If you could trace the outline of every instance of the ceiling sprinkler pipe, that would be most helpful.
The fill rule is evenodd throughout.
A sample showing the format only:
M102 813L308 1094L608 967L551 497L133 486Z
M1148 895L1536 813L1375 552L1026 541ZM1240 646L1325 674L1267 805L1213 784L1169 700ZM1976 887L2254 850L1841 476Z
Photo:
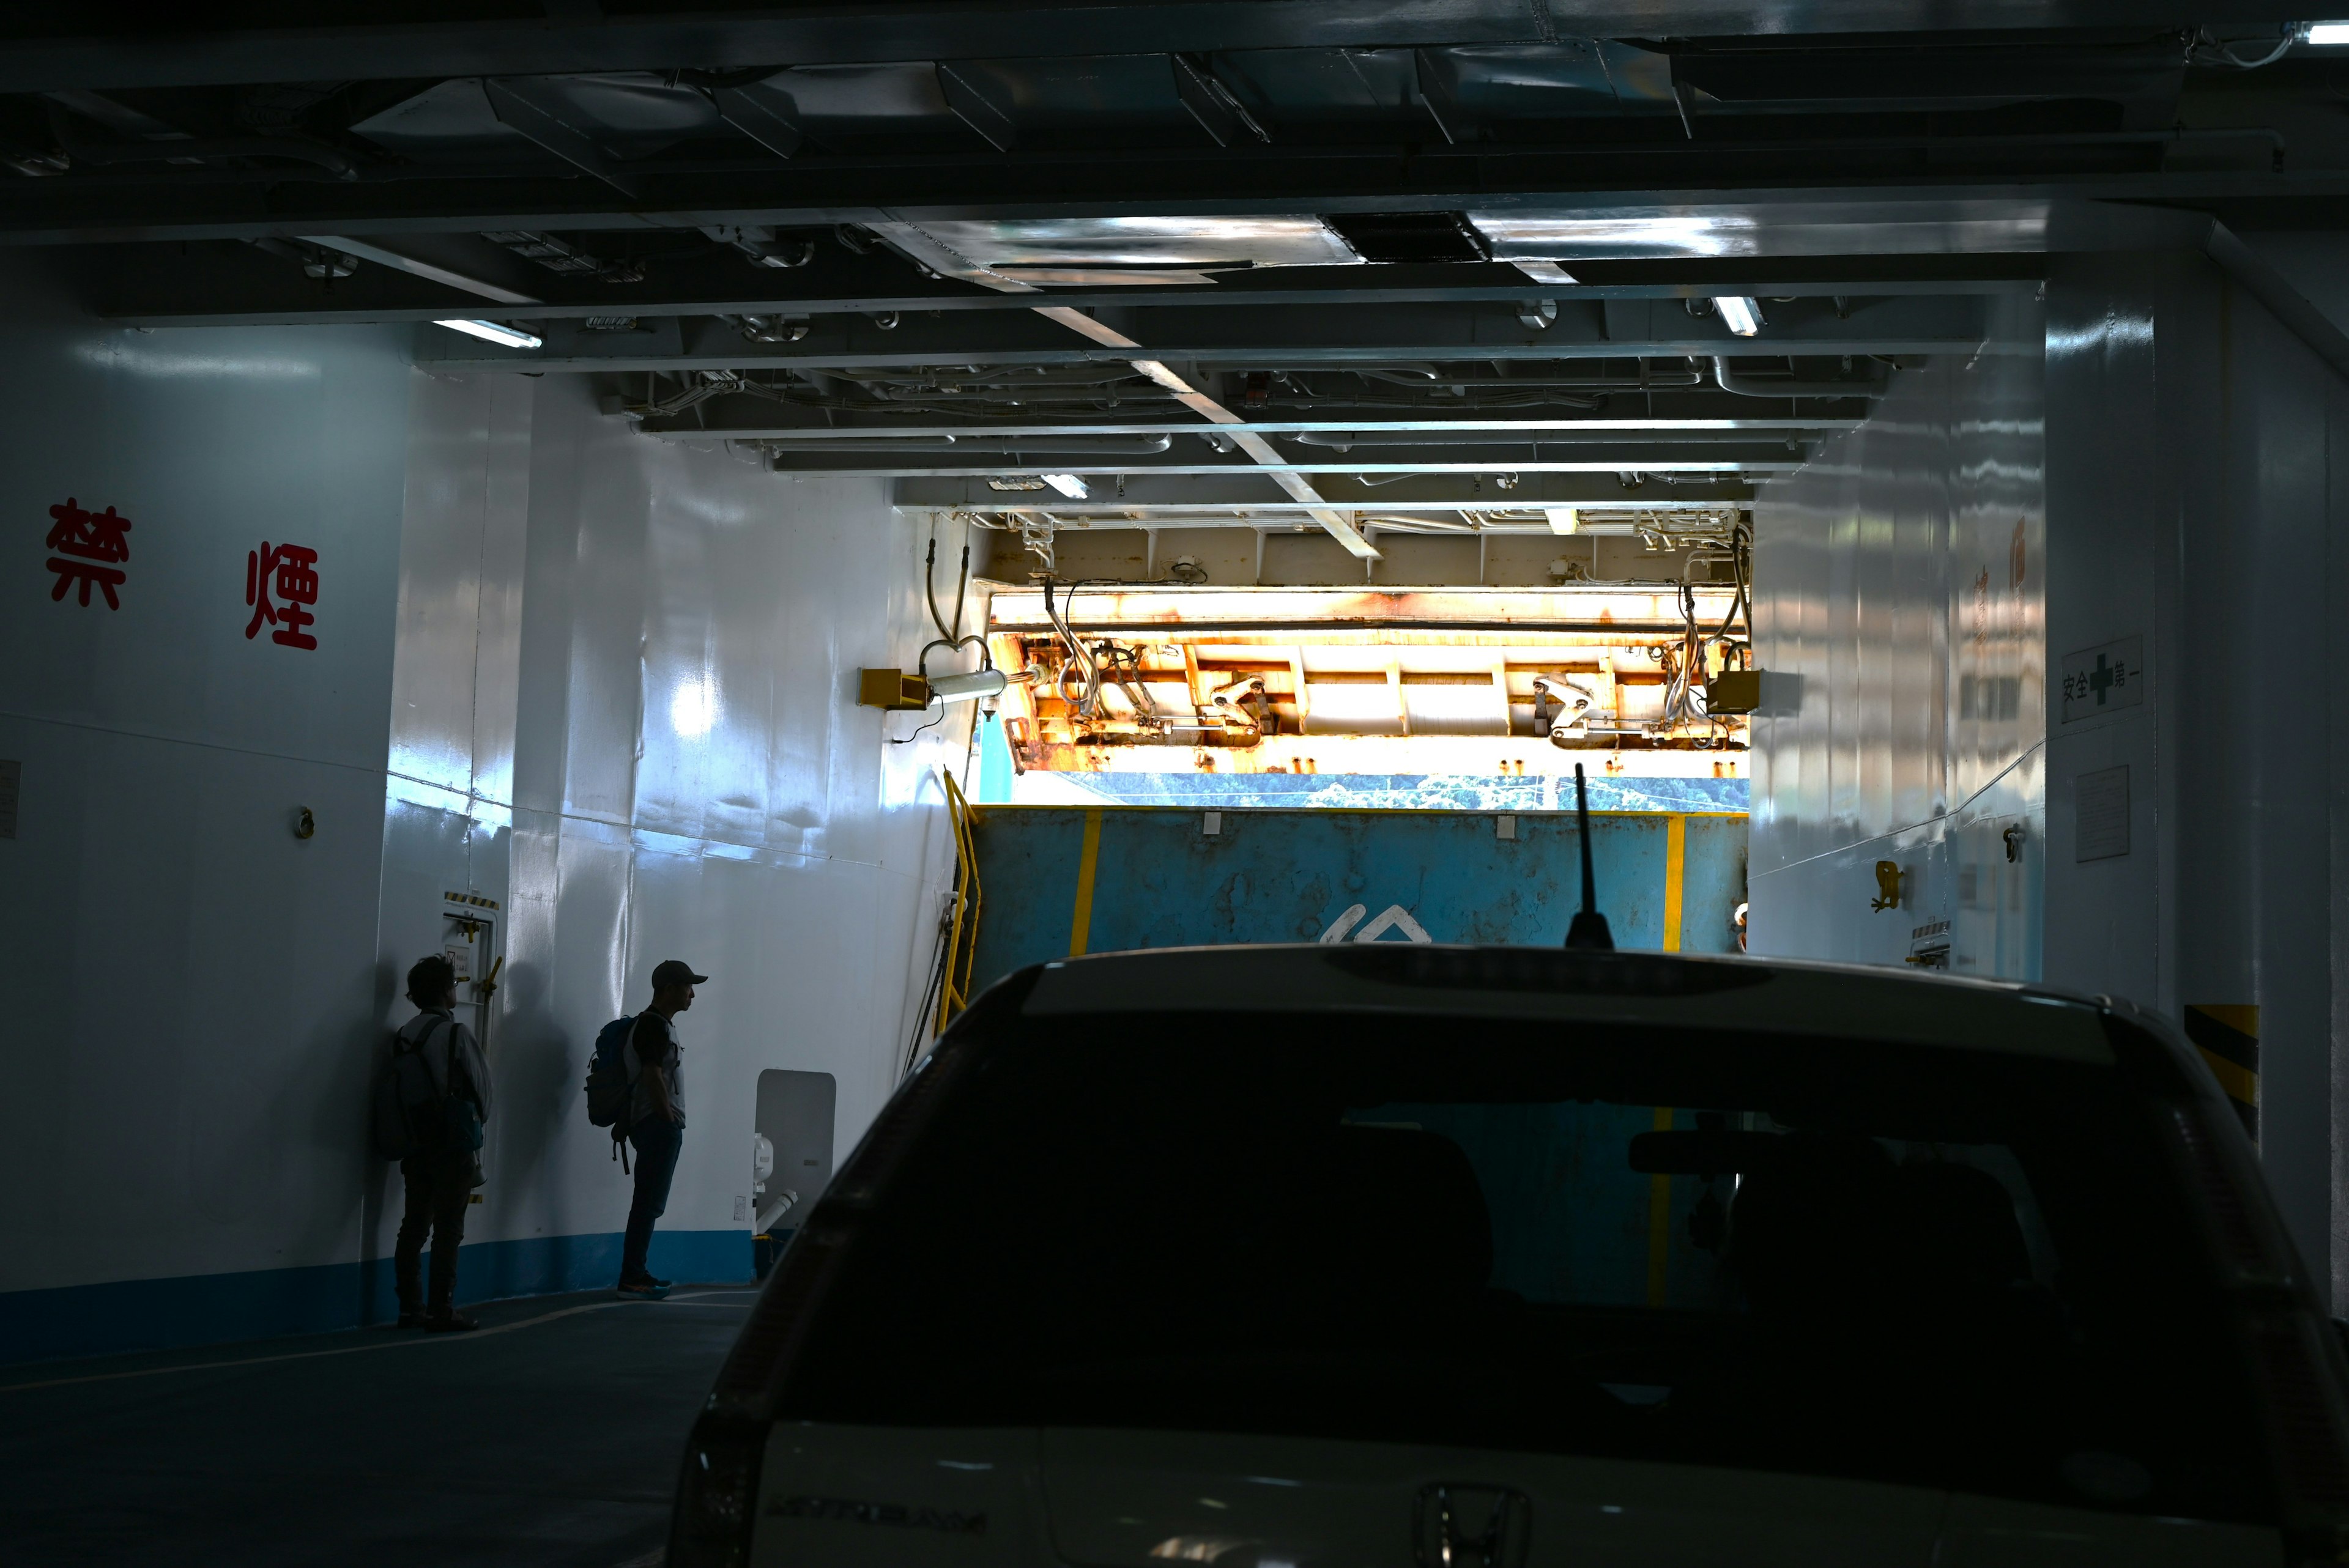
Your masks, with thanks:
M1725 356L1713 356L1712 362L1715 381L1723 391L1742 396L1779 398L1796 397L1882 397L1889 391L1889 370L1879 363L1871 362L1870 374L1865 378L1817 381L1751 377L1731 369Z

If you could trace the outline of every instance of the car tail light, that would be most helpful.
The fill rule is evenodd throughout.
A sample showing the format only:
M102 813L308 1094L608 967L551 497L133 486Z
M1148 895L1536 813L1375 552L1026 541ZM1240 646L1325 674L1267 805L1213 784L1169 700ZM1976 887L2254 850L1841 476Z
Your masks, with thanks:
M950 1043L941 1045L894 1096L778 1261L719 1376L689 1440L672 1520L668 1568L739 1568L750 1559L765 1438L792 1360L853 1236L854 1221L874 1198L962 1054Z
M749 1561L765 1434L771 1424L771 1396L781 1368L802 1335L809 1306L829 1277L843 1238L836 1231L821 1230L828 1205L823 1204L789 1243L722 1368L689 1439L676 1499L667 1563L671 1568L738 1568Z
M2338 1399L2328 1397L2328 1386L2334 1383L2333 1370L2307 1342L2313 1326L2297 1315L2266 1317L2253 1326L2252 1341L2266 1392L2287 1487L2302 1501L2338 1510L2349 1510L2349 1445L2344 1443L2338 1418Z
M2340 1347L2302 1279L2294 1251L2251 1174L2253 1156L2238 1128L2217 1124L2206 1107L2172 1105L2169 1114L2210 1231L2221 1256L2261 1398L2292 1563L2338 1563L2349 1536L2349 1395Z
M673 1514L671 1535L665 1561L667 1568L743 1568L749 1558L767 1422L706 1417L698 1422L688 1449Z
M2238 1284L2287 1285L2292 1272L2259 1213L2252 1199L2220 1144L2220 1135L2193 1106L2172 1106L2171 1118L2209 1226Z
M2281 1489L2288 1562L2302 1568L2349 1561L2349 1432L2344 1432L2341 1377L2331 1326L2309 1312L2264 1315L2251 1324L2250 1336L2261 1382Z

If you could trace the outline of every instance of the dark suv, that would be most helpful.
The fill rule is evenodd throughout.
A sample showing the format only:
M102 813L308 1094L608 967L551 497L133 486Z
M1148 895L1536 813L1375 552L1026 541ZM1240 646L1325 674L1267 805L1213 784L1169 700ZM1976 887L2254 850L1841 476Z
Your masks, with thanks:
M722 1373L688 1449L670 1568L749 1563L1459 1568L1679 1563L2292 1563L2337 1561L2349 1537L2349 1365L2264 1192L2244 1130L2194 1053L2166 1026L2126 1006L2019 986L1764 961L1499 948L1353 945L1162 951L1090 957L1023 971L983 996L895 1096L785 1253Z

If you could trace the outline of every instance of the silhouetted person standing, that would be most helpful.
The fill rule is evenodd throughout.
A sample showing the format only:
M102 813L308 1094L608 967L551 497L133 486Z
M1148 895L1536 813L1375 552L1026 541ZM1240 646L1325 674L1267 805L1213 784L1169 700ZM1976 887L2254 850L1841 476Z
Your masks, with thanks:
M652 974L653 1001L632 1026L625 1058L633 1089L628 1137L636 1152L634 1194L626 1231L618 1294L627 1297L658 1297L670 1283L652 1276L646 1263L654 1223L663 1214L682 1143L685 1117L682 1102L679 1040L674 1019L693 1004L696 985L708 980L682 961L667 960L657 965Z
M417 962L408 975L408 997L420 1011L395 1035L393 1052L415 1055L429 1077L430 1091L409 1109L414 1150L399 1161L405 1187L405 1210L395 1250L395 1272L400 1325L440 1331L471 1330L479 1324L453 1309L455 1275L468 1204L481 1178L478 1151L490 1105L490 1078L484 1057L470 1030L454 1017L457 985L453 966L437 954ZM429 1307L419 1282L420 1255L428 1234L432 1238Z

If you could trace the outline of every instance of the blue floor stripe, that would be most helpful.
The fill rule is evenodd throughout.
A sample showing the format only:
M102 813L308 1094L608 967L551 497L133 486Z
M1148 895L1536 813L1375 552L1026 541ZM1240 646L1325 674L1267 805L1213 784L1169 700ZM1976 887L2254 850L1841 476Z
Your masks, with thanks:
M175 1347L299 1334L330 1332L392 1319L397 1312L391 1260L388 1258L328 1265L119 1282L0 1294L0 1364ZM457 1282L459 1303L592 1289L616 1284L623 1236L615 1232L468 1244L461 1251ZM709 1284L752 1279L752 1245L748 1231L656 1231L647 1262L654 1273L677 1280Z

